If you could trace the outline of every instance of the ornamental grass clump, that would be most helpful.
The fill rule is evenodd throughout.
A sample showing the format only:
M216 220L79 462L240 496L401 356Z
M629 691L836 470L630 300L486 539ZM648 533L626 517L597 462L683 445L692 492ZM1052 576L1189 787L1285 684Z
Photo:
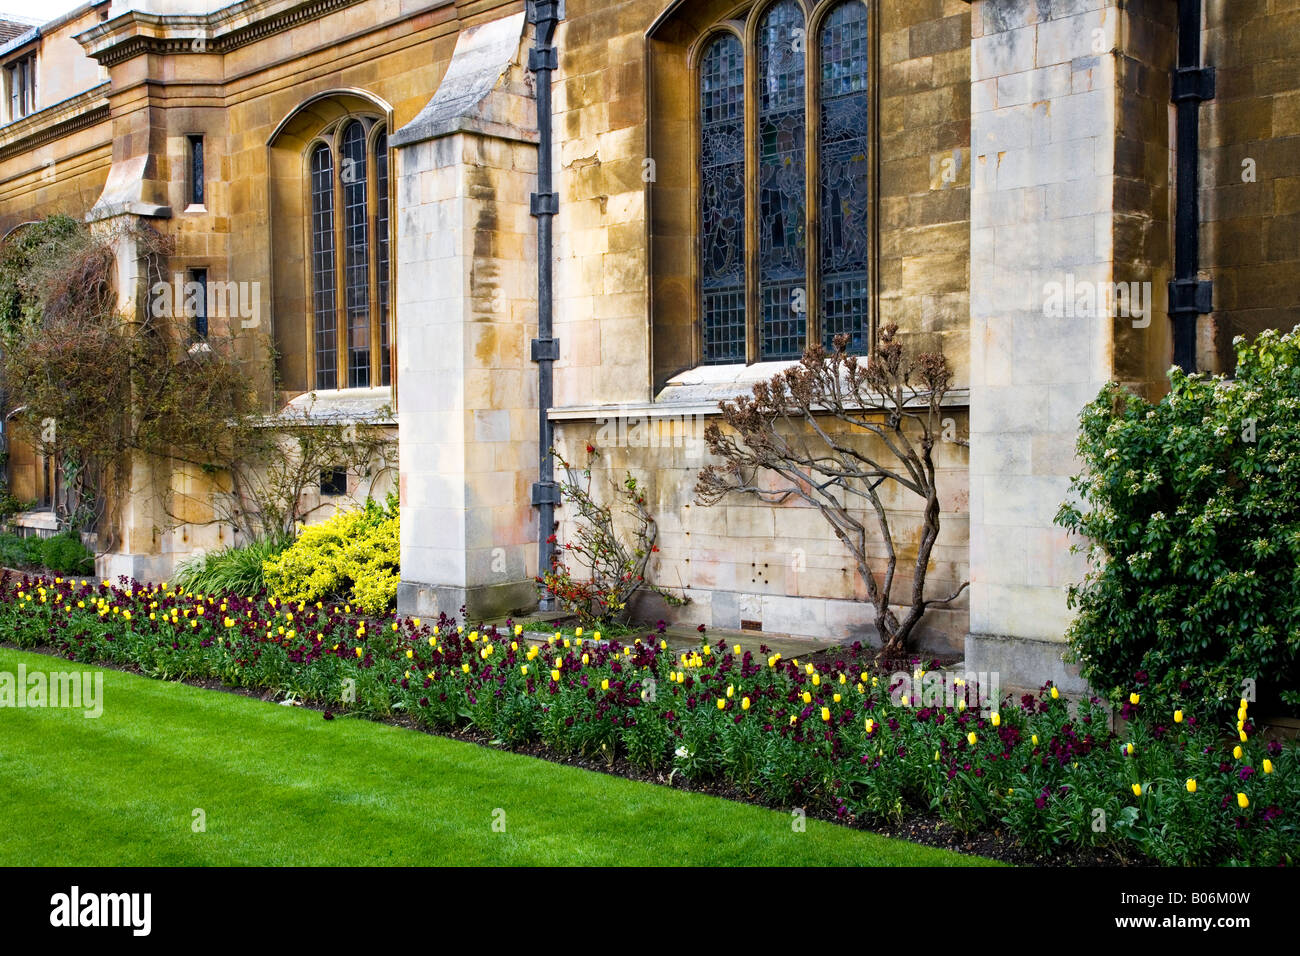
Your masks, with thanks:
M1124 735L1111 733L1109 709L1095 697L1072 708L1054 686L982 707L979 688L953 682L950 692L931 695L923 671L889 677L855 669L861 646L813 663L706 641L687 651L671 649L660 632L623 642L593 636L526 640L521 626L471 628L443 616L435 621L363 614L356 604L196 593L169 585L0 575L0 628L22 648L47 648L74 660L129 666L155 678L221 682L324 708L327 714L397 719L437 731L470 731L487 742L579 756L733 793L773 806L798 807L846 822L893 824L919 813L933 814L964 832L1003 830L1033 850L1053 854L1085 848L1168 865L1293 864L1300 861L1300 769L1296 746L1263 738L1249 700L1239 700L1233 721L1169 701L1138 679L1126 690Z

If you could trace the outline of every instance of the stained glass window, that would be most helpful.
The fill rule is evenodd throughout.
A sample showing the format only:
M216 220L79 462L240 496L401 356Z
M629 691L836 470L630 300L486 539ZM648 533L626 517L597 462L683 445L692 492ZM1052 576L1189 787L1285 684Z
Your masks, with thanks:
M334 221L334 165L330 148L323 143L313 149L310 160L312 221L311 226L315 365L315 387L320 390L337 388L337 337L335 244Z
M741 41L732 34L722 34L710 43L702 59L700 75L701 117L701 307L705 363L743 362L746 342L744 241L745 233L744 82L744 56Z
M732 22L705 43L699 60L700 120L700 286L704 363L743 362L750 352L748 337L757 334L756 350L761 360L799 359L813 336L829 347L837 334L848 334L850 351L865 352L869 346L873 202L869 5L862 0L778 1L752 7L754 49L748 53ZM749 127L758 142L747 148L746 104L755 111ZM805 7L816 24L815 37L806 35ZM746 223L746 209L756 213L756 222ZM749 315L749 304L757 305L758 317ZM816 70L810 80L806 73L810 61ZM808 319L814 304L816 322ZM747 77L746 62L755 67ZM817 148L809 158L809 142Z
M380 385L385 386L391 385L391 358L389 348L389 322L390 318L389 295L389 271L390 267L389 234L389 164L386 132L382 132L376 137L374 150L377 206L376 227L378 306L380 327Z
M820 226L820 307L824 345L829 349L836 334L844 333L850 337L850 351L865 352L869 310L868 241L870 202L868 56L867 9L857 0L848 0L833 8L821 28L820 57L821 62L819 172L821 217Z
M348 387L370 387L370 364L369 247L367 205L367 160L364 129L360 122L353 121L344 128L341 146L341 175L344 205L345 293L347 333Z
M761 353L764 360L798 358L805 348L807 335L806 278L805 61L802 11L795 0L781 0L766 10L758 29L758 125L759 289L762 342Z

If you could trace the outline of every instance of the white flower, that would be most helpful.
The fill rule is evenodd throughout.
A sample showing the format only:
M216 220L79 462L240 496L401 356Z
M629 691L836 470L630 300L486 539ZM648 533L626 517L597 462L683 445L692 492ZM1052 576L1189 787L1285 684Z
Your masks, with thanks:
M683 758L681 759L689 758L691 755L690 751L683 745L679 747L674 751L677 758Z

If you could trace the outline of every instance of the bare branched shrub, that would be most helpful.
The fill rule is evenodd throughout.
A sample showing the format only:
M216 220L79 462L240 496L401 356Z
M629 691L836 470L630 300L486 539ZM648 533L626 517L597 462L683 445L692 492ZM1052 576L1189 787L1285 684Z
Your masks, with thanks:
M64 482L55 506L62 527L99 530L101 545L110 551L118 539L112 523L121 501L142 489L131 488L132 464L143 460L202 477L203 507L187 507L170 485L153 490L173 524L227 522L251 539L291 536L312 509L304 492L319 481L323 469L382 470L393 467L391 443L380 427L317 421L291 411L272 416L253 383L271 348L263 335L241 352L229 329L211 328L199 343L186 315L144 308L122 315L114 282L118 254L125 250L138 257L145 288L164 280L171 242L142 223L96 232L70 217L56 216L21 229L0 248L0 364L5 410L43 455L59 460Z
M942 428L941 401L951 385L951 372L944 355L931 353L909 356L897 337L897 326L883 327L877 349L864 361L845 352L847 337L837 336L831 354L818 345L808 349L800 362L752 389L752 395L721 403L723 427L711 424L704 435L710 452L724 461L704 468L697 477L697 501L709 506L732 494L744 494L775 505L797 498L818 509L852 556L874 610L874 621L881 637L883 657L899 657L927 608L952 602L968 585L964 583L944 599L925 598L925 581L931 554L940 532L940 506L932 451ZM901 618L895 611L895 577L899 558L890 517L879 490L891 480L921 499L921 529L912 570L912 586ZM867 525L858 516L864 509L875 517L884 571L873 572Z

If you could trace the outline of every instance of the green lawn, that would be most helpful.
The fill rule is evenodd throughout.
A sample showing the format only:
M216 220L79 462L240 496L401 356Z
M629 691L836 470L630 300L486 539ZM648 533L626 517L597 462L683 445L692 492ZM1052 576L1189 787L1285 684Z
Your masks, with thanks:
M104 714L95 720L71 710L0 708L0 865L742 865L978 865L990 862L808 820L806 832L794 832L788 814L607 776L362 720L323 720L318 711L271 705L240 696L147 679L104 670ZM88 669L54 658L0 648L0 672ZM195 808L206 814L206 832L191 829ZM493 813L504 810L505 832L493 831Z

